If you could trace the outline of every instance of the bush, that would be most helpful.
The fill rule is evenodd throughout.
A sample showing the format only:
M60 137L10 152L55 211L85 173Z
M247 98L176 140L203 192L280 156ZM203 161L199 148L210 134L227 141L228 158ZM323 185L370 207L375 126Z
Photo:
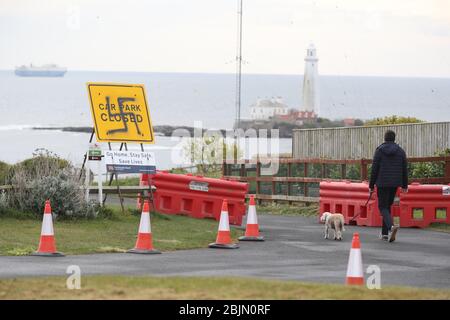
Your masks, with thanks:
M409 167L409 174L411 178L423 178L440 177L444 177L444 168L445 162L432 162L434 163L427 162L422 163L411 163ZM442 150L435 153L435 156L450 156L450 149L446 149Z
M23 212L31 212L38 216L42 215L46 199L51 200L52 211L56 217L69 218L86 217L88 218L97 216L97 207L91 202L86 202L83 184L79 179L77 170L68 162L45 150L38 150L32 159L26 160L14 166L8 176L8 183L13 186L12 191L8 193L7 200L7 204L10 208L17 209Z
M418 123L422 123L425 121L416 118L414 117L405 117L393 115L394 116L389 116L382 118L377 118L369 120L364 123L364 125L369 126L376 125L374 126L380 125L401 124Z
M2 215L6 212L7 206L7 202L6 193L1 191L0 192L0 215Z
M0 161L0 185L6 184L6 178L10 169L11 166L8 164L4 162Z
M97 217L99 218L108 219L112 219L116 218L114 210L109 207L105 206L101 206L97 204L96 205L95 209L96 207Z
M66 160L60 158L55 154L45 149L36 149L34 153L32 158L23 161L17 164L10 167L6 180L8 184L12 184L11 180L15 175L17 170L21 174L23 174L30 178L35 178L53 174L63 169L72 167L70 163Z

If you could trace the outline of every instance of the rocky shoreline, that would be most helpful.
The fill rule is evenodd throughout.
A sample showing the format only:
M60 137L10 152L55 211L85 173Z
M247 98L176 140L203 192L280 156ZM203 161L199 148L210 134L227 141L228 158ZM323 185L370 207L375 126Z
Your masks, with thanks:
M279 138L292 138L293 129L330 128L328 127L342 127L346 124L341 120L331 120L323 118L318 118L316 122L312 123L306 123L301 125L287 122L271 121L242 121L240 127L245 131L249 129L255 129L259 135L259 130L267 130L267 136L270 137L270 129L278 129L279 134ZM154 131L156 136L164 136L168 137L172 136L175 130L183 129L189 132L190 136L194 136L194 130L197 128L185 126L158 125L160 126L153 126ZM33 130L56 130L68 132L72 132L91 133L93 129L92 127L75 127L70 126L66 127L34 127ZM226 136L227 130L219 129L223 136ZM358 119L355 125L362 125L362 121ZM203 129L203 134L206 130L208 129Z
M165 136L170 137L175 130L187 130L192 137L194 134L194 127L182 126L176 126L162 125L160 126L153 126L154 133L158 136ZM88 133L92 133L93 129L92 127L75 127L69 126L71 127L33 127L32 130L53 130L67 132ZM224 134L227 132L224 130L219 130ZM204 133L207 129L203 129Z

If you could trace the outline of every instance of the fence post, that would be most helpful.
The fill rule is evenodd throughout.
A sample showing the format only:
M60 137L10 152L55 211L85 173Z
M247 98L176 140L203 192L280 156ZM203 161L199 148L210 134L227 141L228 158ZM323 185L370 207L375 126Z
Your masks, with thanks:
M446 184L449 184L450 182L450 157L445 157L444 174L444 179Z
M256 184L256 195L259 195L260 193L260 179L259 181L261 169L261 164L259 160L257 160L256 169L256 178L255 176ZM257 198L256 200L257 204L261 204L261 201Z
M308 190L308 186L307 182L304 182L304 196L307 197L308 197L309 193ZM304 165L304 176L305 178L308 177L308 163L305 162Z
M227 176L227 165L226 161L223 161L222 170L222 176Z
M360 162L361 164L360 173L361 177L361 181L367 181L368 179L368 172L367 163L366 159L362 158Z
M272 196L275 195L276 191L276 182L274 181L272 181L271 186L271 190ZM275 203L277 203L277 201L275 200L271 200Z
M246 176L245 163L243 164L241 164L240 170L240 174L241 178Z
M292 163L288 162L290 163L287 163L287 177L291 177L292 175ZM287 182L287 186L286 195L287 196L289 197L291 194L291 182ZM292 201L288 201L288 204L291 205L292 203Z
M342 179L346 179L346 170L347 172L346 168L346 164L344 163L345 164L341 164L341 177Z

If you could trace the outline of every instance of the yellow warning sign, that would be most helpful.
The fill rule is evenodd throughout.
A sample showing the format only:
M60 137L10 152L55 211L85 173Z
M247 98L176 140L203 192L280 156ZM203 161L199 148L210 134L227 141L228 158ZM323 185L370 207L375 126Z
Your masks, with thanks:
M94 122L97 141L102 142L125 142L148 143L154 143L154 136L145 94L145 90L144 85L138 84L89 83L87 83L92 115Z

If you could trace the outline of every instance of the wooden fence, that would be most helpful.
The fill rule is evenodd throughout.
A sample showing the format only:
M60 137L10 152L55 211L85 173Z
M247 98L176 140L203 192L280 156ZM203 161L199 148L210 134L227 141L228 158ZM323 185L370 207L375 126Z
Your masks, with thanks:
M369 159L373 157L373 153L377 146L384 141L384 132L389 129L395 131L397 136L396 140L402 147L405 151L408 157L430 157L435 156L437 152L450 148L450 122L436 122L434 123L425 123L390 125L335 128L311 129L299 129L293 130L292 157L298 159L360 159L364 158Z
M278 161L279 169L277 173L273 175L261 175L261 169L268 166L266 161L255 161L249 160L230 164L224 163L222 169L223 177L249 183L249 193L255 194L258 201L272 201L305 202L319 202L319 183L324 180L340 180L344 179L357 182L369 180L371 159L347 160L311 159L304 159L280 158L272 161ZM410 183L414 182L440 184L446 184L450 183L450 156L444 157L433 157L411 158L407 159L411 168L414 164L423 163L433 164L436 166L440 166L443 171L443 175L439 177L410 178Z

